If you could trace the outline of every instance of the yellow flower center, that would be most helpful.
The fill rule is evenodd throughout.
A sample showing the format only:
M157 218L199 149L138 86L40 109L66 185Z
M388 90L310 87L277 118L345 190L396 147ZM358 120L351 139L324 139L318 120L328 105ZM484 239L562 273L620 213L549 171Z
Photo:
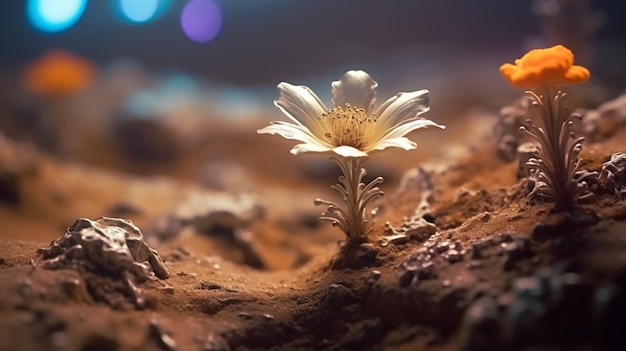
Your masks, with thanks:
M331 109L320 117L318 117L322 124L325 132L324 136L333 146L350 146L362 150L371 143L372 137L375 133L377 119L375 114L367 115L365 109L353 107L346 103L345 108L337 107Z

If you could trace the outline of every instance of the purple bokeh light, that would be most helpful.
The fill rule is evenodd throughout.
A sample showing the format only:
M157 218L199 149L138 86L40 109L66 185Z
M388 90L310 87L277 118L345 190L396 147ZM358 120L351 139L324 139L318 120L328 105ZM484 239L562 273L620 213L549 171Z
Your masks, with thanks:
M220 31L222 23L222 16L221 11L217 4L209 0L190 0L185 6L181 15L181 24L183 31L188 38L193 41L199 43L205 43L210 41L216 37Z

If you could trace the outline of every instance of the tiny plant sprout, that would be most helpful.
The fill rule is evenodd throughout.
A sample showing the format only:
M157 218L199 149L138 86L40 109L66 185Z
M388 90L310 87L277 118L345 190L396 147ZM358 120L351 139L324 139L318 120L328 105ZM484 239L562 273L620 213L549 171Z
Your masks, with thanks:
M372 229L369 220L373 213L366 211L373 201L384 194L377 186L384 181L381 176L366 185L362 181L366 172L362 167L372 154L390 147L395 147L407 150L415 149L417 144L404 136L417 129L430 126L446 128L420 116L429 110L429 90L398 93L374 110L377 84L365 71L353 70L345 73L339 81L331 83L333 108L328 109L312 90L305 86L297 86L283 82L278 85L278 98L273 102L293 123L277 121L257 132L261 134L277 134L285 138L302 141L290 151L295 155L308 152L328 152L332 154L331 158L340 168L343 174L332 188L341 194L345 207L332 202L320 199L315 200L315 204L328 206L319 219L329 221L345 233L350 244L358 244L368 241L368 232Z
M543 125L538 127L529 118L520 129L538 142L538 152L536 156L529 159L527 165L537 177L534 189L528 196L538 196L552 200L555 204L555 209L559 211L572 209L575 201L580 197L582 185L576 177L580 164L579 154L582 148L583 137L576 138L573 131L573 119L579 116L570 114L563 102L566 95L560 90L560 86L583 83L590 77L589 71L585 67L574 65L574 56L570 50L560 44L550 48L531 50L513 64L505 63L500 68L500 72L507 81L515 87L527 89L526 94L539 115Z

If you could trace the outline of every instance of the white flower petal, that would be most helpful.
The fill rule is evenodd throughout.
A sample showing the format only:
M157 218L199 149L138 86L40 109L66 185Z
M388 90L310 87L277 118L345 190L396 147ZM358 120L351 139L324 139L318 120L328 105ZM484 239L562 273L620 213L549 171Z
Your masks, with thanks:
M401 148L405 150L410 150L415 149L417 144L405 137L396 137L398 138L385 139L375 145L371 150L383 150L389 147L394 147Z
M301 126L287 123L283 122L272 122L272 124L264 128L257 130L257 133L262 134L277 134L287 139L298 140L308 144L316 145L330 149L329 144L324 142L313 135Z
M377 84L365 71L347 71L339 81L332 82L332 96L335 106L349 105L366 110L366 115L358 117L376 119L365 129L355 129L343 124L348 122L342 114L339 126L331 126L329 120L321 118L328 110L318 97L306 86L297 86L283 82L278 85L278 97L273 103L296 124L279 121L257 131L261 134L278 134L287 139L297 140L303 142L292 148L291 153L295 155L308 152L333 152L341 157L352 158L368 157L368 153L394 147L409 150L416 148L416 143L405 137L408 133L423 127L432 126L444 129L444 126L419 116L429 110L429 90L400 93L389 99L378 108L374 117L371 112L375 101ZM345 127L347 132L358 133L330 141L325 135L336 128L341 129ZM351 146L359 144L358 148Z
M447 128L443 125L440 125L430 120L423 118L417 118L419 119L412 120L393 127L389 130L387 132L381 140L391 139L403 136L417 129L426 127L431 126L437 127L441 129Z
M365 109L367 114L369 114L373 108L375 102L377 83L365 72L361 70L351 70L344 74L339 81L335 81L331 83L332 91L332 99L335 107L343 107L346 103L352 106Z
M278 86L278 96L274 103L280 110L297 124L309 129L314 134L324 134L321 125L317 118L322 116L328 109L312 90L305 86L296 86L282 81Z
M332 150L332 148L327 147L315 144L311 144L308 143L304 144L299 144L293 147L290 151L291 154L297 155L301 153L314 152L327 152Z
M351 158L367 157L369 155L365 152L350 146L342 145L344 146L339 146L332 149L332 151L341 156Z
M405 92L399 93L395 96L389 99L378 108L376 113L380 126L383 130L387 130L401 123L405 120L412 119L426 112L430 109L429 104L430 94L428 90L424 89L419 91L409 92Z

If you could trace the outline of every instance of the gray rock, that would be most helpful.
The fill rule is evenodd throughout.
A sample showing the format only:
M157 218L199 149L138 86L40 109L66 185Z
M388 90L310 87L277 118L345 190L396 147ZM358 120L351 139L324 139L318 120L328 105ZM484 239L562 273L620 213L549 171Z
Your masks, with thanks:
M626 124L626 95L621 95L615 99L602 104L595 109L585 111L582 115L582 134L590 141L594 142L601 141L613 135L622 125Z
M142 289L135 284L157 277L163 279L169 278L169 274L157 251L151 248L144 242L142 233L131 221L117 218L101 217L94 221L83 218L76 220L59 239L52 241L48 248L41 248L36 252L43 257L43 267L49 269L73 268L85 272L89 272L98 276L109 277L125 285L125 290L133 299L136 306L143 307L145 303Z
M524 96L511 104L501 109L500 114L500 118L495 128L495 132L497 141L497 153L500 158L506 161L513 161L516 156L521 137L519 129L525 119L529 104L528 103L528 98Z
M613 194L626 186L626 153L619 152L612 154L610 160L604 163L598 177L598 182L608 193Z
M227 232L232 234L238 229L246 228L252 221L263 218L265 214L265 207L255 195L245 193L236 195L224 192L217 192L209 194L195 195L174 209L157 227L156 231L161 239L169 238L181 232L183 228L190 227L197 233L213 234L217 232Z
M528 142L522 144L517 147L518 169L518 178L527 178L532 176L531 169L527 164L530 159L532 158L536 159L538 157L539 149L537 145L533 143Z
M37 251L44 259L43 267L53 269L81 266L91 271L120 275L126 271L132 273L138 281L144 281L155 275L162 279L168 278L169 274L157 251L151 248L144 242L142 232L129 220L106 217L100 217L94 221L84 218L78 219L70 226L62 237L51 242L48 248L42 248Z

